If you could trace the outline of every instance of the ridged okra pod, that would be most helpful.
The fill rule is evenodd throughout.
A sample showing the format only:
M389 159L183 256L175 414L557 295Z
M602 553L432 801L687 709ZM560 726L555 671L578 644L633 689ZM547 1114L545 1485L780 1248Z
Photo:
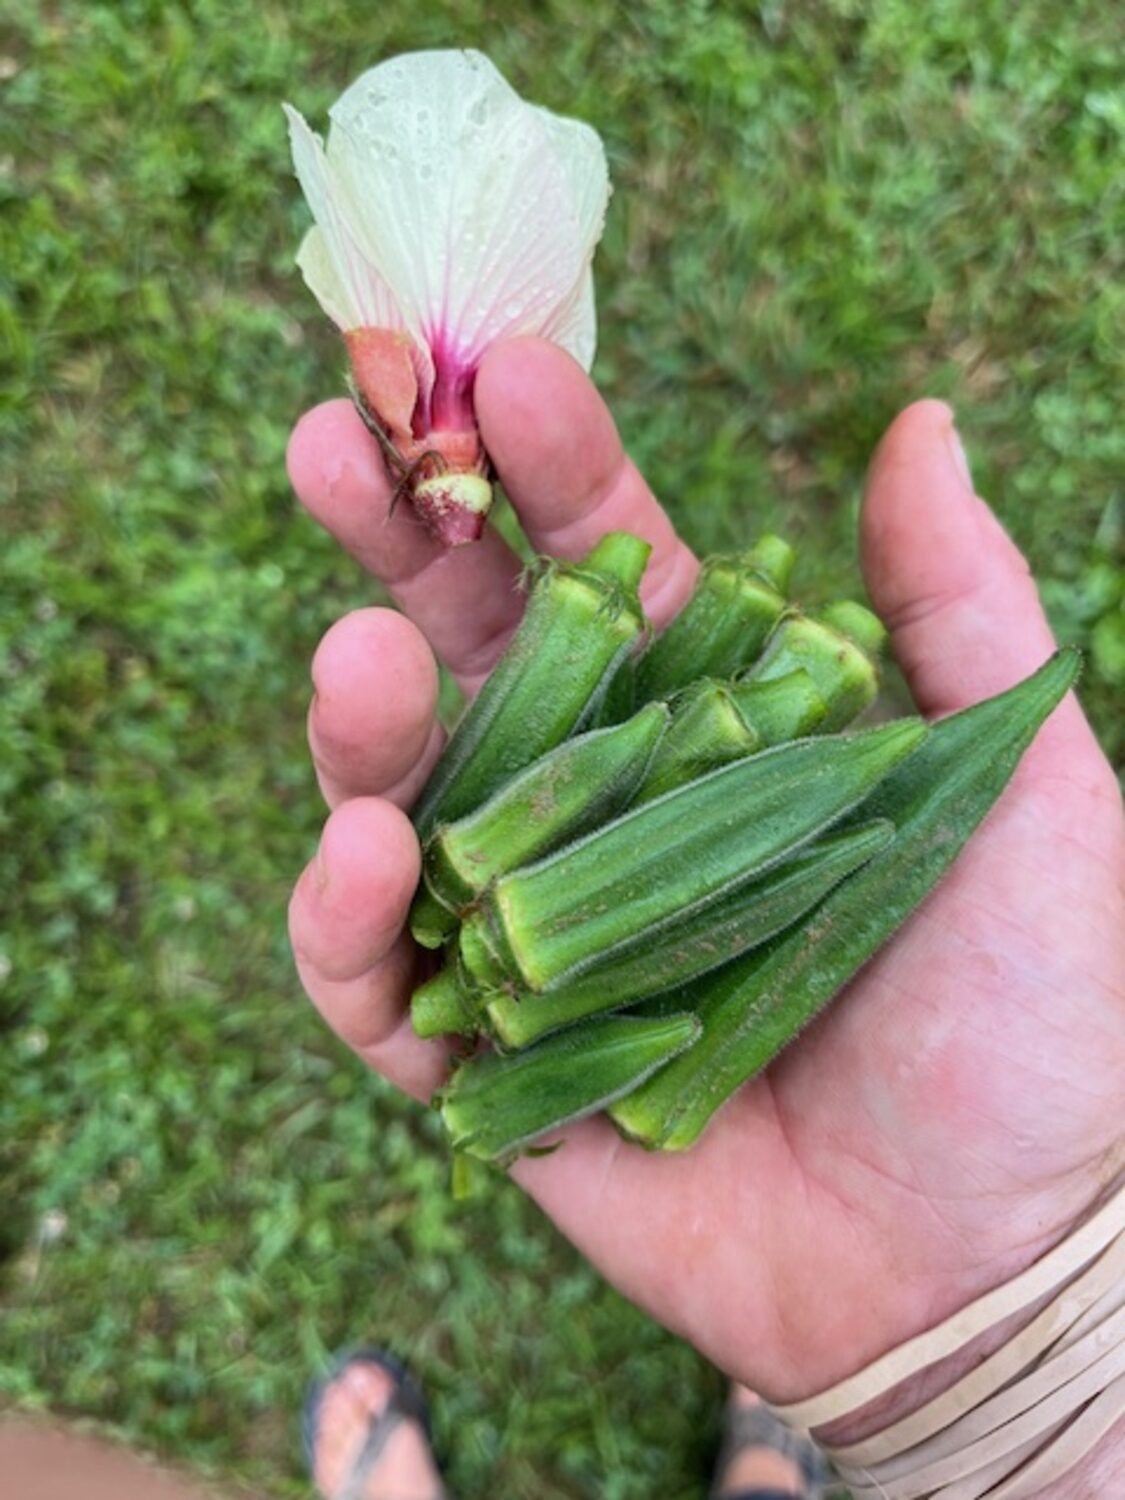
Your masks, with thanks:
M672 701L670 724L633 799L637 803L649 800L731 761L745 757L763 746L761 736L747 724L728 685L705 677L688 687Z
M543 995L495 993L483 999L490 1032L505 1046L515 1048L527 1046L542 1036L592 1014L619 1009L688 982L724 964L789 927L889 842L894 830L888 822L878 821L845 832L831 834L773 868L767 875L729 894L711 907L673 924L656 941L645 939L561 989Z
M730 677L757 656L786 607L784 593L792 563L792 549L777 537L765 537L746 553L709 559L703 565L692 597L663 633L654 640L635 664L635 690L637 703L671 694L703 675L721 679Z
M425 853L424 871L426 882L438 900L455 912L476 898L488 884L502 874L534 860L612 817L633 798L669 725L670 711L664 703L651 703L620 725L574 736L517 774L478 808L460 819L438 826Z
M739 759L771 745L799 738L811 732L827 716L827 706L807 673L800 669L777 679L752 683L724 683L704 677L671 700L672 719L633 801L647 801L731 761Z
M544 564L531 592L523 621L509 647L453 733L411 815L423 841L439 822L458 818L471 811L512 776L594 718L600 693L644 626L636 590L651 548L626 532L604 536L581 564Z
M762 681L737 681L730 686L731 694L741 716L759 738L764 747L804 737L816 731L828 717L829 707L810 675L804 669L798 668L791 672Z
M755 877L836 822L923 741L927 729L919 720L903 720L859 734L806 740L773 748L723 767L635 809L538 863L499 878L462 929L461 954L470 976L486 984L497 979L491 955L517 987L540 991L555 988L634 941L656 936L665 927Z
M435 1100L455 1149L489 1161L506 1161L546 1133L603 1109L691 1045L701 1029L694 1015L652 1018L608 1017L575 1028L521 1053L507 1056L484 1054L461 1065Z
M794 612L785 617L771 636L760 658L752 665L741 680L747 684L773 680L801 668L809 674L829 709L818 727L821 733L843 729L874 701L879 685L878 658L886 634L879 620L863 606L848 600L826 608L816 617Z
M933 889L1002 792L1034 734L1078 678L1080 654L1071 649L1061 651L1017 687L935 724L925 744L864 802L857 816L888 818L897 830L890 844L832 894L800 928L713 975L652 1004L695 1009L705 1028L689 1065L671 1064L611 1110L625 1135L650 1147L675 1150L691 1146L718 1107L744 1082L758 1073L857 972Z

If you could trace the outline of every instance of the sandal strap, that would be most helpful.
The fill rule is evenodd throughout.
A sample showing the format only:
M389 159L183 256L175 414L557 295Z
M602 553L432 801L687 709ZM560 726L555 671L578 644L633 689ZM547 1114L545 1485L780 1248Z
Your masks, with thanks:
M335 1500L363 1500L365 1486L393 1434L405 1422L414 1421L424 1434L428 1429L428 1415L425 1403L416 1386L408 1379L402 1379L395 1384L388 1400L382 1411L370 1421L363 1443ZM446 1491L441 1485L433 1500L446 1500Z
M769 1449L790 1460L798 1469L804 1482L802 1500L815 1500L828 1476L827 1465L821 1452L808 1437L789 1428L763 1402L752 1405L728 1408L724 1424L724 1435L716 1468L717 1479L720 1483L737 1455L751 1448Z

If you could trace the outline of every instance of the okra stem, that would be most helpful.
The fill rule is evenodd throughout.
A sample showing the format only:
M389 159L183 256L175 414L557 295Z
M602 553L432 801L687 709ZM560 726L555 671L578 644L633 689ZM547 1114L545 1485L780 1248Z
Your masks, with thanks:
M636 593L652 550L650 544L629 532L618 531L604 534L577 567L584 571L614 582L629 593Z
M448 905L439 900L423 876L411 905L409 921L412 935L419 945L431 949L439 949L456 931L458 920L455 911Z
M823 607L817 616L824 623L852 641L864 652L873 663L877 662L886 644L887 632L879 618L869 609L855 601L843 600Z
M449 1034L472 1034L477 1028L477 1012L467 992L459 981L455 965L450 963L414 991L411 1001L411 1019L414 1031L419 1037L426 1038Z
M762 741L756 732L748 726L727 685L705 678L694 684L673 700L671 723L655 752L642 782L635 792L633 803L638 805L731 761L745 756L760 748Z
M791 544L775 534L765 533L742 555L742 561L749 570L757 573L780 593L784 594L788 588L797 553Z
M731 695L744 721L759 737L764 747L800 738L813 733L828 716L828 706L807 671L798 668L781 676L761 681L740 681L731 685Z
M759 1072L864 965L938 882L1002 792L1034 734L1077 679L1081 658L1077 651L1066 648L1014 688L935 724L926 743L865 800L857 815L891 819L897 831L889 845L828 896L810 919L791 932L719 972L653 1004L695 1009L705 1028L688 1065L671 1064L611 1111L623 1133L647 1146L675 1151L695 1142L714 1112L744 1082Z
M772 635L762 655L741 680L748 683L768 681L801 669L807 671L829 709L818 728L824 733L843 729L874 700L878 687L877 663L856 637L872 641L883 634L881 624L862 606L850 602L835 606L830 613L833 620L844 620L856 634L847 634L824 618L817 618L794 612L786 616Z
M727 679L756 657L785 609L785 596L764 577L755 560L748 565L744 557L717 557L704 562L694 592L681 612L641 655L635 666L636 702L667 696L704 675ZM763 550L763 566L777 570L779 561L770 547Z

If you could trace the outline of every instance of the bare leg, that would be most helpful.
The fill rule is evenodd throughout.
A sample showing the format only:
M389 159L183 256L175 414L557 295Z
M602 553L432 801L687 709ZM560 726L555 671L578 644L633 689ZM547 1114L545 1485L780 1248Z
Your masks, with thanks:
M215 1490L171 1471L122 1446L51 1421L13 1416L0 1419L0 1495L18 1500L61 1500L65 1497L81 1496L83 1500L220 1500Z

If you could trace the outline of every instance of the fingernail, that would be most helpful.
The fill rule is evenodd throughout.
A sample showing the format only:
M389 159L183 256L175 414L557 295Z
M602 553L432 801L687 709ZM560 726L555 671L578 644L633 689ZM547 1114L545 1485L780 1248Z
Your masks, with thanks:
M973 480L966 452L955 424L952 420L947 430L947 440L954 465L965 486L970 493L974 492Z
M313 863L313 873L317 891L322 895L327 887L329 878L327 863L325 859L322 841L316 852Z

